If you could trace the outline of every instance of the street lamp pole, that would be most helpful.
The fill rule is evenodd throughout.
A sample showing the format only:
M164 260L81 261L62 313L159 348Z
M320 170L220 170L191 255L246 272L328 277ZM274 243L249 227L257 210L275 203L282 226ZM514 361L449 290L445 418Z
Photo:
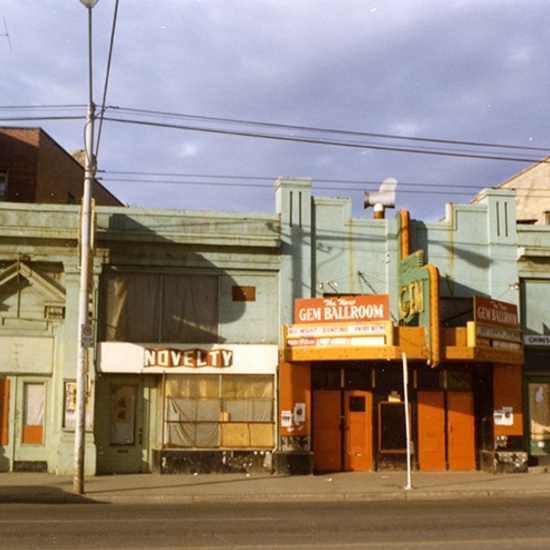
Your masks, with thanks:
M94 130L95 108L93 100L92 41L92 8L97 4L98 0L79 0L88 9L88 42L89 92L85 134L85 169L80 221L80 276L78 322L78 343L76 389L75 456L73 490L80 495L84 492L86 408L88 381L88 349L90 345L90 333L92 333L89 317L89 301L90 293L92 252L91 248L92 220L92 193L96 164L93 150L94 142Z

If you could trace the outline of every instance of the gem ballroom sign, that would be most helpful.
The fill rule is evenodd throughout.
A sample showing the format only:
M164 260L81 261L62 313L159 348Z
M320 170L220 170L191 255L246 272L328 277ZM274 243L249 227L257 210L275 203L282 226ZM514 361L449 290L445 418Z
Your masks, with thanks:
M499 301L479 296L474 296L474 303L475 321L480 324L507 327L510 328L518 328L519 323L518 318L517 305Z
M304 323L348 322L369 321L379 321L389 319L389 295L377 295L339 296L322 298L300 299L295 300L295 323L299 324Z
M144 367L176 368L176 367L199 368L207 367L220 368L227 368L233 366L233 351L225 349L212 349L208 350L200 349L188 349L182 350L169 348L167 349L145 349L144 354Z

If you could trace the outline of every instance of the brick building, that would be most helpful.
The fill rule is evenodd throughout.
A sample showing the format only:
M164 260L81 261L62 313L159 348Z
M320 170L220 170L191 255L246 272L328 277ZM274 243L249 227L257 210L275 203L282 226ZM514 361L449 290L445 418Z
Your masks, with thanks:
M40 128L2 127L0 131L0 201L16 202L68 204L76 204L80 202L84 177L84 168L72 155L65 150ZM121 206L121 202L98 182L94 181L93 196L97 205L112 206Z

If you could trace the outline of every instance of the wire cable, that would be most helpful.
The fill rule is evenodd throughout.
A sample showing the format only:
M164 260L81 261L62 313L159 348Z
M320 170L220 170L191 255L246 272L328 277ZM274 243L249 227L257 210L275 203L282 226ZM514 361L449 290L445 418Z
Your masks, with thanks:
M238 188L257 189L267 190L272 189L272 184L277 178L273 176L250 176L183 174L144 172L105 171L100 179L104 183L114 184L129 183L137 185L163 185L190 186L197 185L204 186ZM455 185L446 187L436 183L412 182L399 182L399 194L426 194L446 196L462 196L473 197L485 186L481 185ZM331 192L342 192L363 193L370 186L377 188L381 182L368 181L315 179L313 181L315 191ZM550 196L550 190L545 188L532 188L528 190L516 190L517 197L526 196L548 200ZM134 176L132 177L109 177L109 174ZM347 187L351 184L357 187Z
M353 131L285 124L266 122L253 121L241 119L232 119L217 117L197 116L193 115L170 113L157 111L116 107L118 113L130 113L172 118L179 118L190 120L228 124L232 124L281 129L289 131L301 131L363 137L398 140L451 145L458 145L472 147L501 148L503 149L550 152L550 148L543 148L528 146L520 146L482 142L431 138L426 138L377 133Z
M114 11L109 50L105 81L100 111L99 120L98 133L95 148L95 156L97 159L102 132L104 117L106 106L106 100L111 68L114 48L114 43L118 14L119 0L116 0Z
M105 120L119 123L170 129L192 131L204 133L218 134L259 139L267 139L287 142L366 149L392 152L454 157L477 159L532 163L549 162L545 159L513 156L506 156L486 153L469 153L458 151L446 151L435 149L426 149L410 147L401 147L360 142L332 140L315 137L286 136L246 131L212 128L155 122L109 117L105 117Z
M423 143L443 145L497 149L503 149L521 151L531 151L545 153L550 153L550 148L503 144L483 142L419 137L367 132L351 131L335 129L294 125L217 117L202 116L174 113L159 111L111 106L106 106L105 93L101 111L113 110L120 114L135 114L165 118L172 118L197 121L216 124L231 124L239 126L246 126L275 129L289 131L301 131L322 134L371 138L402 141L409 141ZM59 106L29 106L19 107L16 109L34 109L69 108L82 107L77 105ZM190 127L150 122L153 126L188 129ZM113 119L121 122L141 124L148 124L142 120L124 119ZM320 142L326 141L322 137L312 138L312 140L316 139ZM114 33L111 42L111 49L114 41ZM210 127L204 131L213 131ZM251 138L256 135L250 132ZM0 109L8 109L8 107L0 107ZM10 111L15 108L9 107ZM198 129L194 127L190 129Z

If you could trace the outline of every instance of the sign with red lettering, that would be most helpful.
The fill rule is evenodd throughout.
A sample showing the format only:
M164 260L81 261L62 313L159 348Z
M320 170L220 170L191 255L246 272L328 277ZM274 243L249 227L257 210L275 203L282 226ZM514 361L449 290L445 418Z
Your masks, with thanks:
M295 300L295 324L344 323L366 321L380 321L389 319L389 294L376 295L340 296L334 296L321 298L299 299Z
M474 319L477 324L511 328L517 329L519 324L518 317L517 306L516 305L479 296L474 296Z
M292 347L331 346L382 346L389 345L392 325L390 321L381 321L379 322L365 322L353 324L311 325L292 325L287 327L287 346Z

